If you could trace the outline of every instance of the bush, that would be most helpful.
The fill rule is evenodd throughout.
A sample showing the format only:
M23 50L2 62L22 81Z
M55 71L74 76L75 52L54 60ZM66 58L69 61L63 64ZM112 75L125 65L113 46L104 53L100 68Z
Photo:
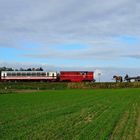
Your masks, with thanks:
M140 88L140 82L136 82L128 83L127 82L121 83L99 83L83 82L78 83L70 82L49 82L51 83L45 82L16 82L18 83L11 82L7 83L9 82L3 82L5 83L0 83L0 91L5 92L5 91L14 90L21 90L19 89L28 90L53 90L57 89L55 90L64 89L106 89L113 88L111 89L116 88Z
M73 89L77 88L80 89L78 88L83 89L106 89L113 88L111 89L116 88L140 88L140 82L126 83L128 82L120 83L111 83L105 82L107 83L68 83L68 88Z

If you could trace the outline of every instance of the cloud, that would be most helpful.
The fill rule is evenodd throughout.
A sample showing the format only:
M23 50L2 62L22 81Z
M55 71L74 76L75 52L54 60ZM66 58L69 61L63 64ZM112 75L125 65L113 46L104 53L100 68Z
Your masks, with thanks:
M140 54L131 54L129 55L124 55L124 57L132 58L136 59L140 59Z
M130 58L139 58L139 56L135 54L140 51L139 44L140 46L140 27L139 29L140 21L140 16L139 12L140 6L140 2L137 0L119 0L115 1L111 0L88 0L84 1L78 0L59 0L39 0L41 1L33 0L1 0L0 9L0 47L19 48L24 50L22 54L21 53L17 56L30 60L30 58L39 59L55 59L84 60L92 61L97 60L104 60L108 61L108 66L110 65L110 61L115 60L113 65L116 65L115 62L121 59L129 57ZM63 44L66 48L70 44L81 44L85 45L85 48L79 48L79 50L74 49L68 50L69 49L60 50L59 46ZM30 49L30 46L28 44L38 44L39 47L35 49ZM55 48L52 47L54 44ZM25 44L28 46L27 48ZM50 60L50 64L52 63Z
M113 50L95 50L95 51L91 49L91 50L86 49L84 50L70 50L69 52L66 50L60 51L56 51L52 50L49 52L38 54L40 53L34 54L27 54L23 55L23 57L32 58L45 59L49 58L48 59L54 58L59 59L77 59L81 60L96 59L102 60L107 59L113 59L115 56L115 54ZM111 54L107 56L106 55L106 54Z
M89 40L98 40L102 38L110 37L115 36L125 35L129 34L130 35L139 36L140 32L139 26L140 20L139 10L140 4L137 0L132 1L130 0L121 0L115 1L109 0L105 1L101 0L89 0L85 1L77 0L60 0L58 4L58 0L46 0L36 1L32 0L28 1L28 0L20 1L16 0L10 1L11 0L1 1L0 11L0 15L1 19L0 26L1 33L5 38L9 38L9 41L12 45L12 39L10 40L11 35L16 38L20 39L31 40L35 40L38 42L46 44L53 43L56 41L58 41L62 43L69 40L74 41L80 42L82 41L88 43Z

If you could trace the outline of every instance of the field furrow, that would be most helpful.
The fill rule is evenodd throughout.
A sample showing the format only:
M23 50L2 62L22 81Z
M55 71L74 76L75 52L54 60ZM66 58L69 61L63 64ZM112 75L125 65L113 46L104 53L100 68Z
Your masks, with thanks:
M47 92L16 94L6 94L0 95L0 138L2 140L9 140L29 139L36 140L73 140L139 140L140 138L140 89L114 89L105 90L100 90L51 90Z

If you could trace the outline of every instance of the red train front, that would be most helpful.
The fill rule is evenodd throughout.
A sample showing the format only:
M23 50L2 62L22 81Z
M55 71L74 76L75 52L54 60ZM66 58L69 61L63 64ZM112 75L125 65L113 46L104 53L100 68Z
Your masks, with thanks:
M88 82L94 81L94 72L90 71L61 71L60 74L60 81L66 81L75 82L79 82L90 81Z

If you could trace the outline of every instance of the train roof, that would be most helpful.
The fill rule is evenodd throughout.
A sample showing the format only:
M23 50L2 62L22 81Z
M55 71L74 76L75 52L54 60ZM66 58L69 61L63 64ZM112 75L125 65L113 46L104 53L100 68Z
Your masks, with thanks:
M62 72L95 72L93 71L59 71Z
M16 73L20 72L19 73L25 72L23 73L38 73L49 72L53 72L54 74L54 71L0 71L3 72L11 73L15 72L13 73L18 72Z

